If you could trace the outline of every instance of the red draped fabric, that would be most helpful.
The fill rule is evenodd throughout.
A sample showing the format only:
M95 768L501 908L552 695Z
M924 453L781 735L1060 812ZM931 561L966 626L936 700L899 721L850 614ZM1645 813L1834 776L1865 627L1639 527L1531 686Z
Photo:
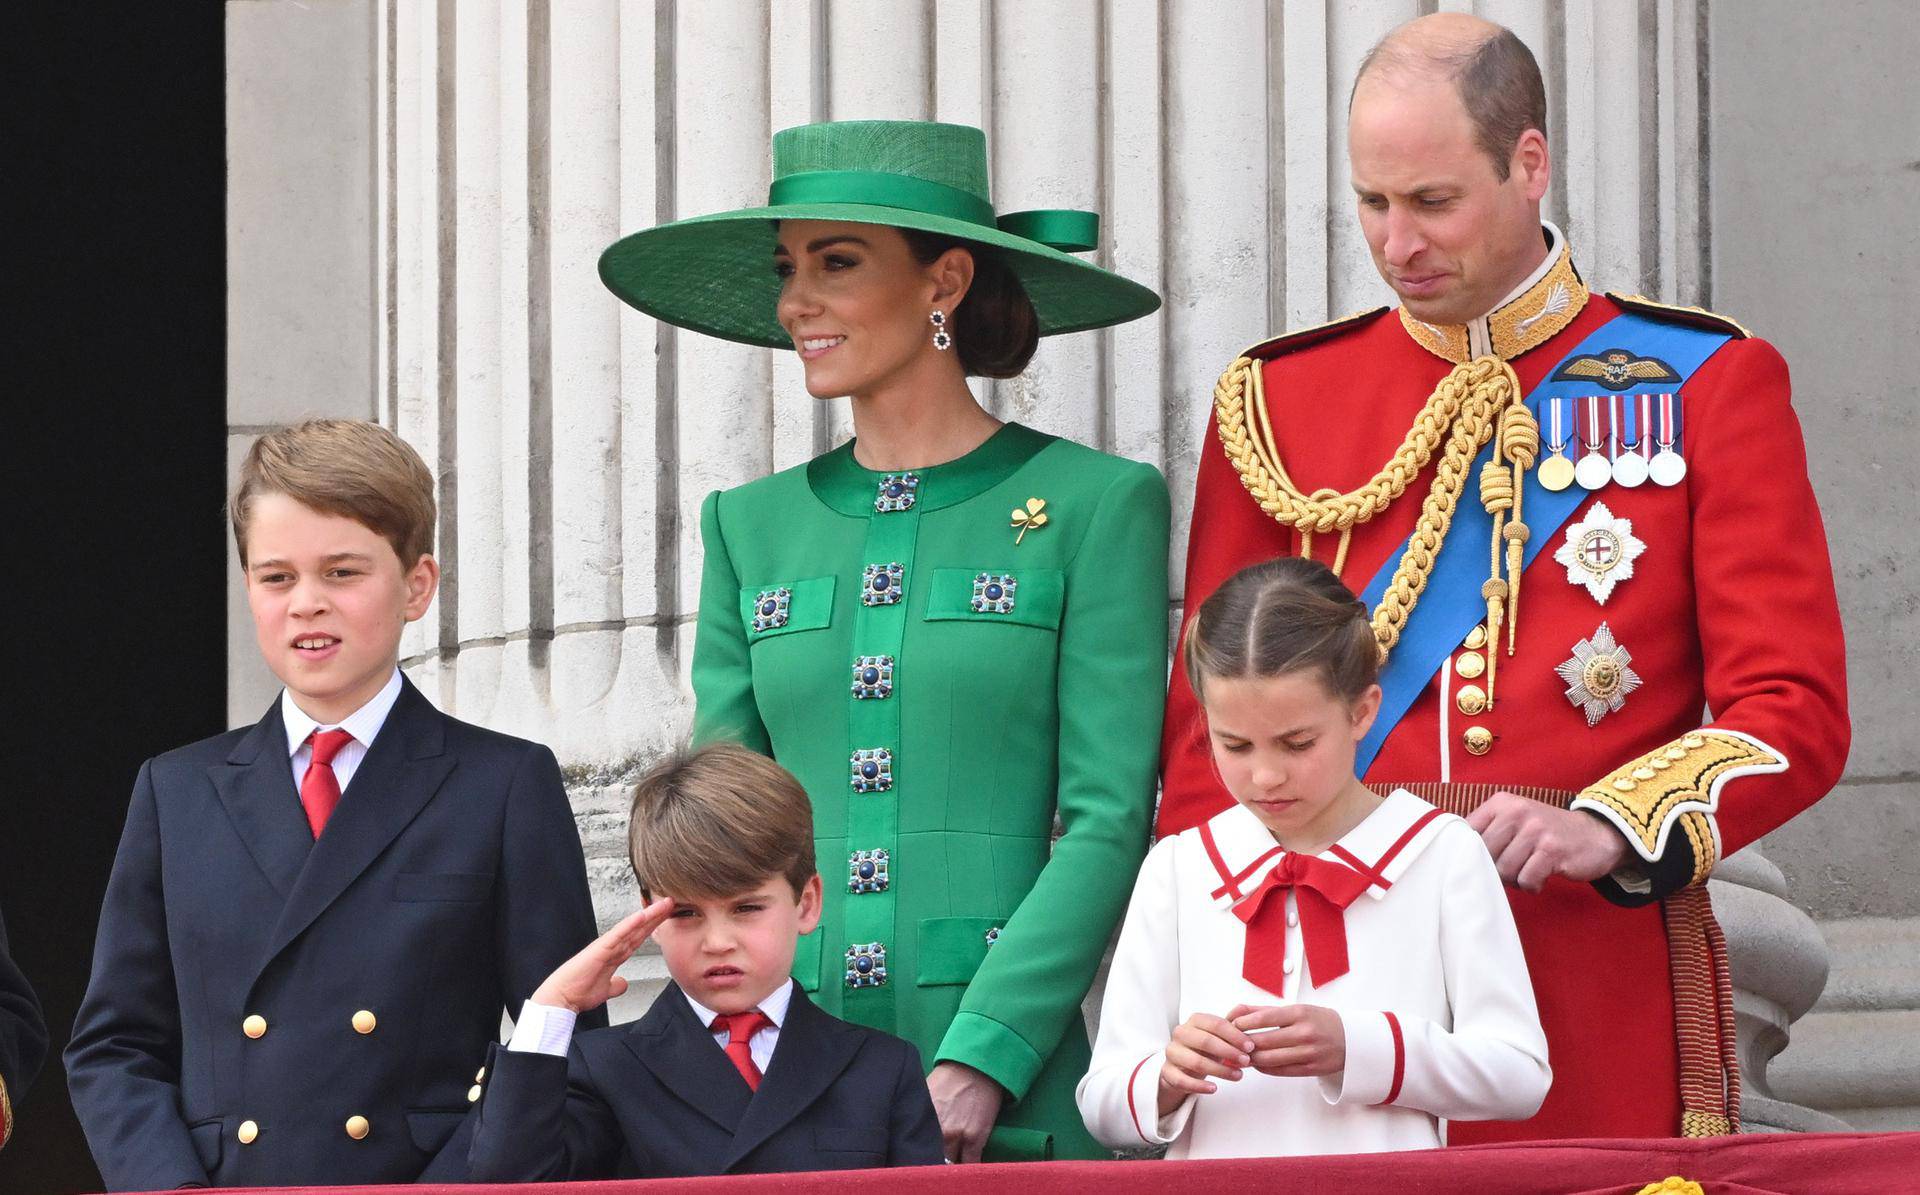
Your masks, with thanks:
M1673 1175L1698 1183L1707 1195L1817 1192L1821 1195L1884 1195L1915 1190L1920 1168L1920 1133L1892 1134L1780 1134L1700 1139L1615 1139L1525 1142L1392 1154L1187 1162L1069 1162L568 1184L274 1188L281 1195L341 1195L409 1192L418 1195L808 1195L914 1192L942 1195L1042 1188L1050 1195L1125 1195L1130 1192L1203 1191L1211 1195L1270 1195L1271 1191L1538 1192L1632 1195Z

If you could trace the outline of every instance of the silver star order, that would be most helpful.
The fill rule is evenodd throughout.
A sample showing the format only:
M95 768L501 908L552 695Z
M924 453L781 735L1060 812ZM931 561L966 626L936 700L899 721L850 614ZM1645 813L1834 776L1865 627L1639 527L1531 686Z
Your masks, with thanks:
M1605 605L1617 583L1634 577L1634 560L1644 552L1646 544L1632 534L1632 520L1615 517L1603 502L1595 502L1583 520L1568 527L1565 542L1554 552L1554 559L1566 568L1568 583L1585 586L1599 604Z
M1631 654L1616 642L1608 624L1603 622L1590 639L1584 639L1575 645L1572 658L1556 666L1556 672L1568 685L1565 694L1570 703L1582 710L1591 728L1608 713L1622 708L1626 695L1638 688L1643 681L1630 666Z

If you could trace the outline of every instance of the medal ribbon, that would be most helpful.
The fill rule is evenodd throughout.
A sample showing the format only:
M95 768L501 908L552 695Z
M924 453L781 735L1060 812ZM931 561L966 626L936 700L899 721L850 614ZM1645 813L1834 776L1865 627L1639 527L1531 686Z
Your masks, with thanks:
M1284 889L1294 890L1307 962L1315 987L1323 986L1350 970L1343 912L1370 886L1368 878L1348 866L1289 851L1251 894L1234 906L1233 911L1247 926L1243 963L1243 978L1267 991L1281 996L1285 979L1286 925Z
M1425 589L1381 671L1382 704L1371 731L1357 747L1355 773L1364 777L1387 738L1475 624L1485 616L1486 605L1480 589L1487 577L1487 546L1493 518L1478 502L1460 502ZM1624 312L1600 326L1543 376L1547 379L1526 396L1525 403L1538 416L1542 403L1576 397L1591 384L1581 380L1551 381L1570 360L1619 348L1667 362L1681 382L1641 383L1626 389L1626 394L1656 393L1661 385L1678 388L1731 337L1726 334ZM1528 470L1524 479L1524 503L1532 533L1525 545L1523 569L1554 540L1559 529L1591 495L1577 486L1552 492L1540 484L1537 470ZM1371 612L1381 602L1407 544L1401 541L1360 595ZM1493 444L1487 445L1471 467L1474 476L1492 456ZM1670 409L1677 431L1681 404L1675 398ZM1593 433L1598 438L1597 406L1592 409Z

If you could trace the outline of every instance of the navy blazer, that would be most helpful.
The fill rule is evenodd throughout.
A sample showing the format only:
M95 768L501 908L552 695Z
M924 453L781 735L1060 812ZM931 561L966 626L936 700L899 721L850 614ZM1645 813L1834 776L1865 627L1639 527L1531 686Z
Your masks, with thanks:
M316 843L294 788L278 700L259 723L153 758L141 768L102 910L91 978L65 1056L74 1106L109 1190L153 1190L194 1183L226 1186L386 1183L463 1178L466 1133L450 1143L470 1107L469 1090L503 1019L559 964L595 936L581 847L556 761L548 749L453 720L407 683Z
M40 1007L31 988L10 957L4 920L0 920L0 1148L11 1138L18 1103L44 1058L48 1042Z
M496 1182L684 1176L850 1169L942 1163L942 1138L915 1046L888 1034L842 1021L821 1010L797 986L759 1090L751 1090L675 985L669 983L645 1016L632 1024L576 1034L567 1058L497 1049L490 1060L470 1157L470 1181Z

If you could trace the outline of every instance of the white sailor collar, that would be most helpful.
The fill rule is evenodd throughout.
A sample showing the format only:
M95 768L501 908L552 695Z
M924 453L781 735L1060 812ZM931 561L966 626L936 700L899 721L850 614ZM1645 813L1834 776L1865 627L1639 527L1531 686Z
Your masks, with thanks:
M1459 820L1403 789L1395 789L1368 817L1316 857L1358 871L1369 878L1368 896L1381 899L1435 838L1448 820ZM1192 830L1217 877L1210 896L1216 907L1227 910L1252 893L1286 854L1254 813L1237 803Z

